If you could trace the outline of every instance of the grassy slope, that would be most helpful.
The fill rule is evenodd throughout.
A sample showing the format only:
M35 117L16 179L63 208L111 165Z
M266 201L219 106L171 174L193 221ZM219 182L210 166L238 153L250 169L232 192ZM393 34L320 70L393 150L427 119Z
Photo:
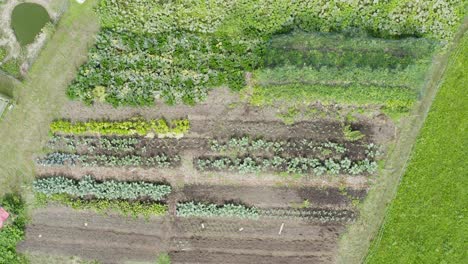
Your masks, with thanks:
M48 125L60 110L62 105L66 100L65 89L75 75L77 67L86 59L87 49L99 27L92 8L94 1L87 0L85 4L79 5L72 1L70 8L62 18L54 35L44 48L30 71L28 79L22 84L16 85L15 97L17 104L15 108L6 115L5 119L0 122L0 138L2 142L0 149L0 195L13 189L18 189L26 182L32 179L33 173L33 154L38 152L46 139L48 131Z
M417 142L409 165L400 185L396 198L389 208L388 214L380 235L371 248L367 259L367 263L468 263L467 250L468 223L467 218L468 209L466 205L468 198L468 162L466 161L468 140L466 132L468 125L468 100L466 92L468 81L466 70L468 66L468 36L466 33L454 55L446 72L444 82L433 104Z

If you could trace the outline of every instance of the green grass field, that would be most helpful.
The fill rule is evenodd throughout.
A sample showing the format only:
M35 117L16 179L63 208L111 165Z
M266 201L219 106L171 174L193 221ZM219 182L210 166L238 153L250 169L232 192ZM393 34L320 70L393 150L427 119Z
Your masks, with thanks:
M365 263L468 263L467 251L468 245L467 239L468 233L467 207L468 195L467 187L468 183L468 162L466 161L468 140L467 130L468 126L468 103L466 91L468 80L466 72L468 65L468 36L466 32L457 49L453 54L445 75L445 79L433 104L417 142L406 172L401 182L395 199L389 208L385 222L380 233L374 241Z

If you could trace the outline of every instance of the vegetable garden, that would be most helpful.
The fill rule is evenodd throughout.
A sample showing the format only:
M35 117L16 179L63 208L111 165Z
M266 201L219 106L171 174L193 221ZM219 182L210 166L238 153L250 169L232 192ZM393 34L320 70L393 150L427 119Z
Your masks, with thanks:
M32 184L37 206L31 227L22 246L23 250L48 251L111 262L136 261L153 261L158 253L167 252L176 264L191 261L205 263L332 263L339 237L360 215L359 206L379 177L393 144L401 135L400 122L425 95L425 89L433 58L443 50L451 39L463 15L463 1L427 1L414 3L410 1L301 1L239 0L177 1L101 0L95 6L102 26L84 64L79 67L66 92L71 101L64 106L64 114L51 123L47 142L40 153L34 155L36 177ZM69 241L68 232L73 233L79 242ZM209 95L218 91L226 91L218 97ZM46 232L51 235L41 238L37 234ZM49 220L56 222L57 226L46 224Z

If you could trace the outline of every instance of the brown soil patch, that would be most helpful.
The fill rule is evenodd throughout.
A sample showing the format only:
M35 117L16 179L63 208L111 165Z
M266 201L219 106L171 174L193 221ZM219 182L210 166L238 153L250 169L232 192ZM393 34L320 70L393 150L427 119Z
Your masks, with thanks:
M260 208L278 208L301 207L306 199L311 207L318 208L324 208L343 209L352 207L352 199L362 200L366 194L365 190L344 189L343 192L336 188L297 187L243 186L204 185L203 185L187 185L177 191L178 200L183 201L202 201L221 204L227 201L231 202L244 204L248 206L254 206Z
M127 261L144 261L153 262L159 253L165 251L170 252L172 263L311 263L332 263L338 237L344 230L344 226L335 224L322 225L303 222L270 220L266 221L217 219L155 218L149 220L135 219L114 215L108 217L87 211L78 211L63 207L51 206L33 211L32 223L26 228L26 240L20 244L19 249L24 252L46 252L58 255L74 255L86 259L94 259L106 263L123 263ZM280 227L284 223L282 234L278 234Z

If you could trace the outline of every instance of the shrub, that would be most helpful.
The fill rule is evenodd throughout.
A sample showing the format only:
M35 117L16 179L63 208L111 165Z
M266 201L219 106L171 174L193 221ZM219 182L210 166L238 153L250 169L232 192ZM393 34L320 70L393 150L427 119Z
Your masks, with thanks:
M10 221L0 230L0 263L17 264L23 264L28 262L24 256L18 254L16 250L17 243L24 239L24 230L26 223L26 214L25 203L21 196L17 194L8 194L0 198L0 204L4 209L10 213Z

